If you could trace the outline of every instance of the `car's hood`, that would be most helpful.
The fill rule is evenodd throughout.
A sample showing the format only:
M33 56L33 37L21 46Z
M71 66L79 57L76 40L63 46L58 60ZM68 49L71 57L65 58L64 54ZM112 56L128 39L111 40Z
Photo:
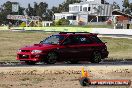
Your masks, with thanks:
M27 46L26 46L22 48L19 49L24 50L38 50L51 49L56 47L57 46L59 45L55 45L45 44L33 44L35 45Z

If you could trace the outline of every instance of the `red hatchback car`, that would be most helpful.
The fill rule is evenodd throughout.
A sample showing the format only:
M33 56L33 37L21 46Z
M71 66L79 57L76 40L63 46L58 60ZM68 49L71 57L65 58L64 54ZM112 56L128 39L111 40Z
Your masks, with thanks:
M79 61L89 61L93 63L98 63L103 59L109 56L108 55L107 47L97 36L97 34L94 34L86 32L61 32L58 34L56 34L49 37L42 41L38 44L35 44L31 46L27 46L19 49L17 53L17 60L24 61L25 61L26 64L34 64L38 62L46 62L48 64L53 64L57 62L58 61L70 61L72 63L77 63Z

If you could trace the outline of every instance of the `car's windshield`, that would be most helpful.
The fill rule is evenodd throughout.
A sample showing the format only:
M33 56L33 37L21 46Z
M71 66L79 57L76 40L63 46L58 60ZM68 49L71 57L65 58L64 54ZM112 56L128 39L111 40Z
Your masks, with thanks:
M60 42L64 40L65 36L59 35L53 35L47 38L43 41L42 40L41 44L60 44Z

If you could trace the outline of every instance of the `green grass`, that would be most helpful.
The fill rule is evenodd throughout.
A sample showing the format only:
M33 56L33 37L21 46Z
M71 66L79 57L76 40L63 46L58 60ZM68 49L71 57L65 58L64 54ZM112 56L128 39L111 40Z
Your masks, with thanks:
M52 34L50 33L38 32L34 33L36 32L10 32L0 31L0 61L16 61L16 53L19 48L24 46L29 45L36 43L38 43L43 39L48 36Z
M83 27L94 28L113 28L113 25L88 25L86 26Z
M43 39L44 39L50 35L54 33L35 32L18 32L4 31L0 31L0 61L16 61L16 53L19 48L27 45L31 45L37 43L38 43ZM132 40L128 39L121 39L105 38L100 38L104 41L107 42L108 50L110 53L109 55L109 59L132 59L132 52L131 54L132 48Z
M132 48L132 40L130 39L126 39L122 38L118 39L120 38L100 38L105 42L107 42L107 44L106 44L108 48L109 53L110 51L109 58L110 59L132 59L132 52L131 54Z
M113 25L81 25L83 26L79 25L59 25L55 26L51 26L54 27L77 27L90 28L113 28Z

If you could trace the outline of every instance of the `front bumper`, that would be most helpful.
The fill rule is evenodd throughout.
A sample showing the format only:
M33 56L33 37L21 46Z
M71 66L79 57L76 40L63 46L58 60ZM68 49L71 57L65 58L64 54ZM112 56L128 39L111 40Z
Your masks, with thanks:
M38 54L24 53L17 53L17 60L24 61L31 61L38 62L43 61L41 60L45 58L43 57L46 57L46 54L43 53L42 55L42 53Z

